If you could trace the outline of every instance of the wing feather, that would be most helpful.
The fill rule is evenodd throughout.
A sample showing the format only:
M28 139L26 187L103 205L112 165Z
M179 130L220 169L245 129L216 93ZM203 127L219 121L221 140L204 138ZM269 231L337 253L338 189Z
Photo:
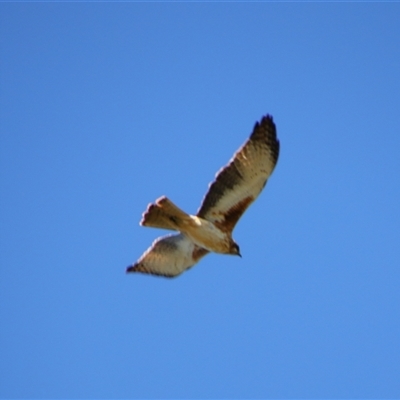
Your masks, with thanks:
M211 183L207 192L197 213L198 216L214 223L220 228L226 231L232 231L238 220L248 207L259 195L273 171L279 157L279 143L276 133L276 127L271 116L267 115L254 125L252 134L242 147L237 151L227 165L217 172L215 181Z
M138 261L131 266L127 268L127 272L137 272L167 277L175 277L196 264L208 251L194 244L189 238L182 234L173 234L157 238L148 249L143 254Z

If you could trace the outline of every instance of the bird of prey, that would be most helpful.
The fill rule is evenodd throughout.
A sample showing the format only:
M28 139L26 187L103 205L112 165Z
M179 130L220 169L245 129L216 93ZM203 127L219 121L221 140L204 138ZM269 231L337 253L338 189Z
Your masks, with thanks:
M232 239L232 232L239 219L248 207L259 195L273 171L279 156L279 142L277 138L275 125L271 116L266 114L260 121L255 123L252 133L248 139L233 156L227 165L217 172L215 180L209 186L208 190L196 215L190 215L181 210L165 196L160 197L154 204L149 204L140 221L140 225L150 227L160 228L180 232L156 239L140 258L137 262L127 268L127 272L136 272L168 277L175 277L190 268L209 252L236 255L240 256L239 245Z

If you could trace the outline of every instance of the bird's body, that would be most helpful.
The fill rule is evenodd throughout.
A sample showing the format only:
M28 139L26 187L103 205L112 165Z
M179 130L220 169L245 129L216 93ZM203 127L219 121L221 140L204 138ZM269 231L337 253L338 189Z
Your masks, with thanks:
M217 173L215 181L211 184L196 215L190 215L184 212L164 196L156 200L155 204L150 204L144 213L140 225L145 226L173 230L181 233L159 238L155 240L151 246L136 263L127 268L127 272L139 272L172 277L181 273L195 264L205 255L209 252L225 254L240 255L239 247L232 238L232 232L238 220L251 203L255 200L264 187L276 164L279 153L279 142L276 136L276 129L271 116L266 115L260 122L255 124L252 134L246 142L234 155L230 162Z
M208 250L208 251L223 254L232 254L232 244L233 240L231 234L228 232L224 232L211 222L196 216L189 216L193 222L187 230L181 230L181 232L190 238L195 244Z
M227 254L232 254L232 244L233 240L231 236L231 232L222 230L215 224L203 218L193 215L186 214L170 201L167 197L163 196L155 201L155 204L150 204L143 215L140 225L144 226L177 230L192 240L198 246L212 252Z

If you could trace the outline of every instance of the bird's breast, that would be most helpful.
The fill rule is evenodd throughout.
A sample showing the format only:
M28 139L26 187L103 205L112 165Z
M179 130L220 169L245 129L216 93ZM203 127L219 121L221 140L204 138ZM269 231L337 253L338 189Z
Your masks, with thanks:
M211 222L196 216L190 216L190 221L185 228L185 234L191 238L197 245L211 251L219 253L226 253L229 251L230 239L230 235L224 232L217 227Z

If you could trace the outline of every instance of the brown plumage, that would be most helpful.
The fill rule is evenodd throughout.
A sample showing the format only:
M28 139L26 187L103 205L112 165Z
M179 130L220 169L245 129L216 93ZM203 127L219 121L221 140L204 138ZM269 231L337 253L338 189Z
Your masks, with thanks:
M176 276L195 264L208 252L227 254L240 255L239 247L232 238L232 232L237 222L248 207L258 196L264 187L277 162L279 154L279 142L276 135L276 128L271 116L267 115L254 125L252 134L242 147L236 152L228 164L217 173L215 180L211 184L196 215L190 215L184 212L164 196L156 200L155 204L150 204L144 213L140 225L179 231L178 235L171 235L157 239L138 261L128 268L126 272L140 272L166 276Z

